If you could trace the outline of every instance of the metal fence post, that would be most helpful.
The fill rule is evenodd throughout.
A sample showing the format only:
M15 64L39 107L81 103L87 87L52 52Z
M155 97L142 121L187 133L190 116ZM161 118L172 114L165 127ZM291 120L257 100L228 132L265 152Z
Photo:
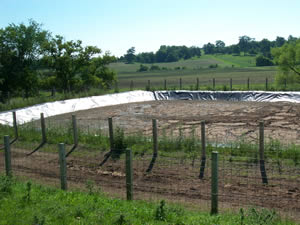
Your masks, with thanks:
M127 200L133 200L133 176L132 159L132 151L129 149L127 149L126 152L126 192Z
M268 184L267 174L266 173L264 157L264 122L262 121L260 122L259 123L259 150L260 164L260 168L262 180L263 185L264 184Z
M12 176L11 163L11 157L10 142L9 137L10 136L6 135L4 137L4 142L5 158L5 162L6 176Z
M59 146L59 156L60 172L61 188L63 190L67 190L67 172L66 161L65 148L64 143L60 143Z
M73 133L74 145L76 145L77 147L78 143L78 133L77 126L76 115L72 115L72 121Z
M211 214L217 214L218 212L218 152L212 152L212 162L211 179Z
M203 179L204 175L206 160L206 145L205 128L205 121L201 121L201 143L202 147L201 152L201 158L200 173L199 178L202 179Z

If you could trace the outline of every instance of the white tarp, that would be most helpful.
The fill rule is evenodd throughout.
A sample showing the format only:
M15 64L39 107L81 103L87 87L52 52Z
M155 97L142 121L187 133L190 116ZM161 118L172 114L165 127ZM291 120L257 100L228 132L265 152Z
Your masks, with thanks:
M132 92L127 92L115 94L111 94L100 96L95 96L83 98L52 102L37 105L20 109L8 111L0 113L0 124L6 124L12 126L13 122L12 111L16 111L17 117L17 123L20 124L40 119L40 113L44 113L44 117L48 117L66 113L106 106L138 102L142 102L158 100L216 100L239 101L270 102L278 102L283 101L295 103L300 103L300 92L275 92L253 91L234 91L230 92L218 91L158 91L154 92L146 91L130 91Z
M63 101L58 101L40 104L20 109L7 111L0 113L0 123L12 126L13 124L12 111L16 111L17 119L17 123L20 124L40 119L40 114L44 113L44 118L57 115L67 113L94 108L113 105L137 102L151 101L155 100L153 92L143 91L130 91L132 92L127 92L115 94L111 94L100 96L95 96L76 99L65 100Z

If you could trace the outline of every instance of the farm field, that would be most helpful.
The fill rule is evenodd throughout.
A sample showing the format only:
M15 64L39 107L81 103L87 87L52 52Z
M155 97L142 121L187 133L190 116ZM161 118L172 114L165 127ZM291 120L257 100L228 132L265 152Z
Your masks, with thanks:
M167 88L172 89L179 89L179 79L182 78L182 85L184 89L191 89L195 88L197 78L199 79L200 85L200 89L212 89L212 79L216 78L216 88L221 90L225 86L229 87L229 83L230 77L233 81L233 85L237 89L247 89L247 79L250 78L250 89L264 89L265 79L269 78L270 88L274 80L276 73L276 67L255 67L255 57L249 56L214 55L205 55L198 58L169 63L154 63L154 65L165 69L142 72L137 72L141 63L127 64L120 62L110 64L110 68L116 71L118 75L119 89L129 89L132 80L134 89L143 88L147 85L148 80L150 80L152 89L162 89L164 86L164 80L167 79ZM214 66L218 64L218 68L210 68L210 66ZM151 64L143 64L149 67L151 67Z

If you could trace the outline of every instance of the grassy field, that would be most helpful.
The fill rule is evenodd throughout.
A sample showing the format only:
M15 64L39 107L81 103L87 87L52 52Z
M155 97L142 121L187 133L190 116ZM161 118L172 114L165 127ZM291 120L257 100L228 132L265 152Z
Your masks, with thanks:
M127 64L119 62L111 64L110 68L116 71L118 75L119 87L122 90L129 89L132 81L135 89L146 88L149 79L150 81L152 89L163 89L165 78L167 81L167 89L179 89L179 79L182 78L182 89L186 89L190 90L195 89L197 77L199 79L200 85L199 89L203 90L212 89L212 81L215 77L215 89L218 90L228 89L230 84L230 78L233 82L233 89L240 90L247 90L247 79L250 78L250 89L255 90L264 90L266 78L268 78L269 86L270 90L275 90L277 89L274 84L274 78L276 74L276 67L255 67L255 57L251 56L214 55L205 55L198 58L169 63L155 63L155 65L165 69L153 71L137 72L141 63ZM146 66L151 67L149 64L145 64Z
M91 181L86 184L86 192L82 192L74 190L67 192L53 188L39 185L30 181L26 182L3 176L0 176L0 224L58 224L62 225L71 224L169 224L191 224L220 224L224 225L241 224L245 225L268 224L279 224L291 225L296 223L282 219L275 211L264 209L240 209L239 213L230 212L212 216L207 212L201 212L194 210L188 210L179 205L172 204L164 201L159 202L129 201L122 200L109 197L102 193L100 187L96 187Z

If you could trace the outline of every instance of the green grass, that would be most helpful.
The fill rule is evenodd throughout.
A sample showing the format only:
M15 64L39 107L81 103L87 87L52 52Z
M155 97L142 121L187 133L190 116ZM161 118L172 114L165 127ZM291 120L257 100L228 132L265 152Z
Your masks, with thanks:
M159 154L160 156L189 158L193 159L199 157L201 153L201 140L195 135L185 136L180 135L174 137L165 135L164 130L158 140ZM232 160L247 162L258 162L258 145L246 141L241 139L229 143L207 143L207 155L214 151L218 151L221 157L232 158ZM294 144L284 145L278 140L270 140L265 142L265 159L274 162L284 160L284 164L292 165L298 167L300 166L300 146ZM116 127L114 133L114 139L117 144L114 148L125 147L132 149L134 154L141 155L152 153L152 139L147 136L139 135L122 135L122 130ZM91 154L96 154L99 150L103 152L110 150L109 137L99 130L93 130L90 132L78 130L79 144ZM64 143L70 147L73 143L73 133L71 125L59 128L47 126L47 144L43 149L46 151L57 152L57 143ZM33 149L33 146L37 146L41 141L41 131L33 124L29 123L19 127L19 140L13 144L17 147L28 149ZM8 135L13 139L14 135L14 131L12 127L0 125L0 136ZM82 154L83 150L78 152L76 151L72 154ZM3 144L3 138L1 138L0 143Z
M43 186L30 182L22 182L14 178L0 176L0 224L12 224L17 225L26 224L37 224L44 225L49 224L53 225L80 224L155 224L187 224L191 225L195 224L220 224L225 225L240 224L247 225L266 224L291 225L297 223L283 219L274 211L263 209L241 209L239 213L230 212L212 216L207 212L201 212L194 210L188 210L180 205L162 202L161 203L141 201L140 200L128 201L109 197L102 193L100 187L94 187L92 183L87 184L88 192L83 192L74 190L67 192L50 187Z

